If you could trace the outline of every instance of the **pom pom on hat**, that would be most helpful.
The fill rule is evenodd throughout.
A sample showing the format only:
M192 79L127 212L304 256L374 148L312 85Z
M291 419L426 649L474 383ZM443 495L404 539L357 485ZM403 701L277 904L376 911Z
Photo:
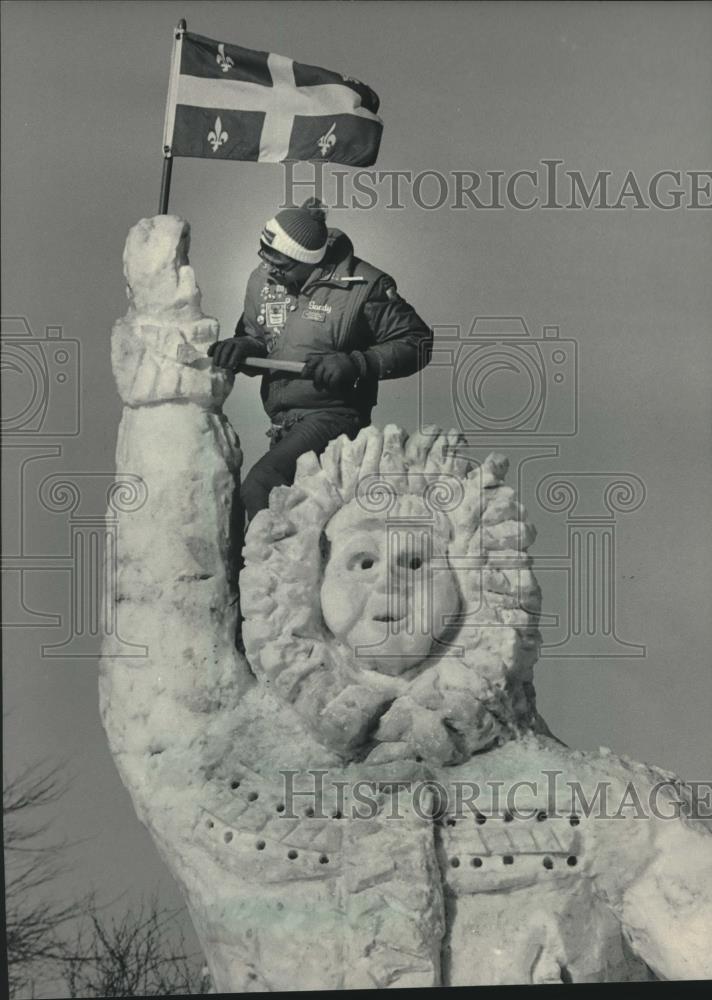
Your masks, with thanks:
M265 224L260 238L263 245L284 254L292 259L305 263L317 264L322 260L326 251L328 232L326 224L326 207L318 198L308 198L300 208L288 208L279 212Z
M299 210L308 212L313 219L321 222L325 222L327 215L327 208L321 200L315 197L309 197L302 205Z

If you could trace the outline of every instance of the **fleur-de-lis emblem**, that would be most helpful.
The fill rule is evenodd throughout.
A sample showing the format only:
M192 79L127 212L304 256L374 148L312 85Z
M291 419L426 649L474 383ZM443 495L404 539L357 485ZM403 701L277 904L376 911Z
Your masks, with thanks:
M224 43L220 43L218 46L218 53L216 57L216 61L224 73L228 72L230 68L234 67L234 62L230 56L226 56L224 50Z
M323 135L317 141L322 157L326 156L334 146L336 142L335 127L335 123L332 123L330 129Z
M208 134L207 138L212 148L212 152L216 152L222 145L226 143L229 136L227 132L223 130L220 116L217 116L214 124L214 128Z

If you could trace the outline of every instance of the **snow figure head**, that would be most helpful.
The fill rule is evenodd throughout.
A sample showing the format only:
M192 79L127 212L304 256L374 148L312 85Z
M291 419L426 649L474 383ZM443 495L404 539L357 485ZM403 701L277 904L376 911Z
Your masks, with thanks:
M538 651L539 592L526 551L535 534L512 490L503 484L507 461L491 454L480 467L459 452L463 443L458 433L426 429L409 437L396 426L364 428L353 442L344 436L332 441L320 459L312 453L300 457L293 486L273 489L268 507L249 524L240 586L247 658L258 679L294 710L315 738L347 759L389 760L410 757L452 764L514 732L537 725L531 673Z
M433 653L440 655L442 641L460 605L459 587L447 557L450 535L449 522L445 516L415 495L395 496L387 511L369 510L362 497L353 499L332 517L325 529L328 551L321 590L321 605L325 623L335 637L346 645L365 669L374 669L388 675L404 675Z

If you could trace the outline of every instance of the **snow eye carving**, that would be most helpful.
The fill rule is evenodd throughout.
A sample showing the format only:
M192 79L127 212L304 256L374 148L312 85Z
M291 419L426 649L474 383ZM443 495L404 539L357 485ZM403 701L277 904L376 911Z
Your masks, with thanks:
M358 571L367 571L374 567L376 560L374 554L367 552L358 552L351 556L347 563L347 569Z
M400 553L397 558L397 564L399 568L405 569L411 571L416 571L423 568L427 560L424 554L415 552L410 548Z

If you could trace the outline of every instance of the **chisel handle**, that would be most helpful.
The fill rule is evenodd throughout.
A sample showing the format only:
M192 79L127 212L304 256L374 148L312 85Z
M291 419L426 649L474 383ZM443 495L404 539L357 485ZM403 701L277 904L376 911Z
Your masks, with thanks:
M251 357L247 357L243 363L244 365L276 371L293 372L291 373L302 374L305 366L302 362L273 360L263 358Z

